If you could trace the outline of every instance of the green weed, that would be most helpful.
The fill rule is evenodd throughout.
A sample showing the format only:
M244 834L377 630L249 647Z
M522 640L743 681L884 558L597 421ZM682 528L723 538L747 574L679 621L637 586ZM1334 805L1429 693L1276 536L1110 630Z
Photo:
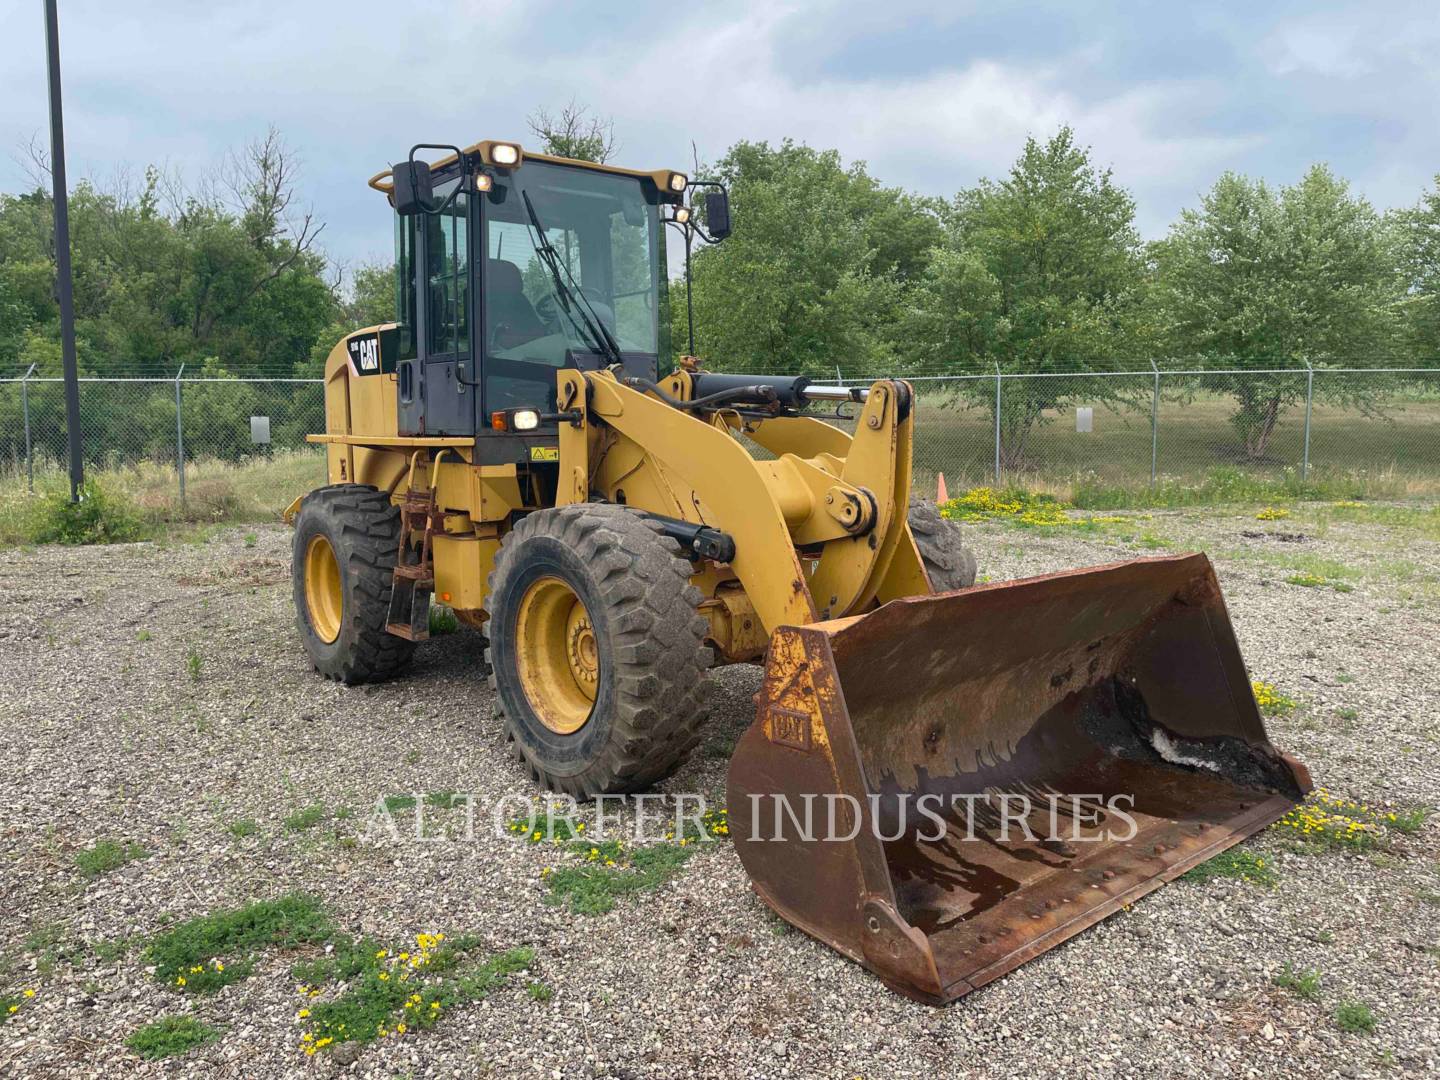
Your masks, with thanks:
M533 966L534 950L521 947L497 954L472 964L471 955L483 943L476 937L445 943L443 935L419 934L415 951L368 950L372 942L353 942L346 948L344 962L322 974L347 981L345 992L333 1000L302 1008L297 1015L309 1028L301 1034L301 1045L310 1056L342 1041L367 1042L434 1026L450 1009L481 999L512 976ZM316 969L296 966L297 978L317 973Z
M1182 875L1182 879L1199 883L1205 883L1218 878L1228 878L1237 879L1265 887L1272 887L1278 883L1279 877L1266 860L1246 849L1237 847L1229 849L1197 865Z
M154 965L154 977L160 983L191 993L208 993L248 976L253 965L247 956L251 950L273 944L287 947L324 942L334 933L331 922L316 900L303 894L289 894L277 900L254 903L241 908L194 918L152 937L144 952L146 963ZM220 958L233 957L229 964Z
M1321 974L1316 970L1295 971L1288 962L1281 973L1275 976L1272 981L1276 986L1290 991L1303 999L1313 1001L1319 999L1321 990Z
M1252 682L1252 688L1257 704L1262 714L1269 716L1279 716L1288 715L1298 706L1298 702L1277 689L1274 684L1257 680Z
M213 1042L221 1037L222 1031L190 1016L168 1016L141 1027L126 1040L127 1046L148 1060L155 1060L184 1053L199 1046Z
M92 878L115 869L129 862L145 857L147 853L138 844L131 842L123 843L111 840L102 840L97 842L90 848L77 852L75 856L75 864L83 875Z
M202 670L203 660L199 652L192 646L187 653L186 660L186 669L192 681L198 681Z
M445 635L457 632L460 626L458 618L451 608L443 604L432 604L429 609L428 620L429 633L433 636Z
M1417 807L1407 811L1396 811L1390 814L1385 823L1388 828L1406 835L1412 835L1420 831L1430 814L1430 810L1425 807Z
M286 829L293 832L306 830L312 828L322 822L327 814L324 806L320 804L312 804L291 814L285 818L284 825Z
M1423 808L1400 811L1331 794L1324 787L1315 791L1303 802L1289 811L1273 828L1297 842L1295 848L1303 853L1317 853L1340 849L1367 851L1382 845L1386 830L1409 833L1419 830L1429 813Z
M112 963L128 953L132 944L129 938L123 936L117 938L94 941L89 946L97 959L105 963Z
M40 927L28 934L25 940L25 949L30 952L37 953L50 950L60 943L64 936L66 928L64 922L53 922Z
M230 833L237 838L245 838L257 834L259 830L258 824L254 819L242 818L229 823L227 828Z
M548 1002L554 998L554 989L542 982L532 981L526 985L526 990L531 999L538 1003Z
M429 793L424 800L430 806L442 809L453 809L466 806L469 795L448 790Z
M26 999L25 995L2 995L0 999L0 1023L6 1022L20 1011ZM33 996L34 991L30 991L28 995Z
M574 914L598 915L611 911L619 898L657 888L671 879L694 853L695 848L666 845L654 845L633 850L624 864L612 858L600 863L569 866L551 870L545 876L551 893L546 897L546 903L562 906ZM601 847L591 849L603 853Z
M1337 1026L1343 1031L1351 1033L1370 1033L1374 1031L1377 1023L1376 1018L1370 1007L1361 1002L1346 1001L1339 1004L1334 1011L1334 1019Z
M1353 587L1349 582L1327 578L1318 574L1306 572L1302 572L1291 575L1285 579L1286 583L1307 588L1314 588L1327 587L1335 591L1344 593L1353 592Z

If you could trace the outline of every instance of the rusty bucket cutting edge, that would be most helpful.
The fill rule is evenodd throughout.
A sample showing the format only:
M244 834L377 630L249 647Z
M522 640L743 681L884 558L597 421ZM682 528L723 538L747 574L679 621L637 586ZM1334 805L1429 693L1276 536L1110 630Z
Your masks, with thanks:
M1210 561L1199 554L1115 564L888 603L870 614L774 632L755 721L738 743L727 780L732 838L759 895L785 919L872 970L894 989L924 1002L944 1004L1004 974L1283 816L1311 788L1307 769L1269 743Z

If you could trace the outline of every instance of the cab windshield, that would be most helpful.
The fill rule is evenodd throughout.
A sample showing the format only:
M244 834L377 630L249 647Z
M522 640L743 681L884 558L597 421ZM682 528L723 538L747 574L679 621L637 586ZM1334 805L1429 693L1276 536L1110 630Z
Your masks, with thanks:
M482 269L484 325L486 410L553 405L556 369L567 366L596 367L605 362L590 323L602 326L627 360L634 355L657 361L668 348L668 312L664 311L663 241L654 198L636 178L529 160L513 173L499 178L485 203L485 263ZM547 241L556 257L550 265L540 252Z

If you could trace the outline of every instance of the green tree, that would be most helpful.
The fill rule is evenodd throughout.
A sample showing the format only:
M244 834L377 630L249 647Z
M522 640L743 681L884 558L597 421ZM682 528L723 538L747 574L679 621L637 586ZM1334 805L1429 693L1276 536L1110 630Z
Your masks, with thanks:
M396 296L395 267L393 263L363 263L352 273L350 296L341 301L336 319L318 333L307 359L296 366L294 374L298 377L319 377L323 374L325 361L341 339L359 329L396 321Z
M1403 306L1407 342L1413 361L1426 366L1440 364L1440 174L1436 175L1433 188L1424 192L1415 207L1395 213L1393 220L1406 291Z
M113 183L106 190L85 179L74 185L70 198L77 351L81 373L99 375L173 374L182 362L195 374L212 357L208 372L218 377L288 374L305 359L323 329L337 321L341 306L327 279L325 260L315 243L321 226L297 205L297 161L273 130L231 157L224 169L191 190L152 167L139 184ZM0 366L21 372L34 362L40 375L60 374L59 321L54 292L53 204L42 181L33 192L0 195ZM82 390L84 452L93 460L173 455L173 389L132 387ZM188 394L185 421L196 428L192 451L233 455L250 452L246 409L288 418L295 388L216 387ZM61 455L64 448L63 399L57 384L31 384L29 402L35 444L42 454ZM0 455L24 452L19 389L13 385L0 392Z
M902 351L899 330L904 298L943 233L934 204L879 184L860 161L844 166L837 151L819 151L787 140L778 147L744 141L732 147L714 171L729 186L735 230L724 243L697 251L692 263L697 345L718 369L733 371L833 375L837 368L849 376L893 371ZM679 289L672 305L677 341L686 341L684 294Z
M1220 178L1197 209L1186 210L1154 252L1165 333L1172 352L1203 368L1243 370L1245 377L1217 375L1201 379L1201 387L1233 396L1238 404L1232 418L1248 458L1264 457L1282 413L1306 395L1306 381L1286 368L1376 365L1388 359L1397 342L1399 285L1394 256L1379 215L1324 166L1316 165L1295 185L1276 191L1261 181L1229 173ZM1376 383L1336 378L1316 380L1316 394L1366 402Z
M938 373L994 373L1044 375L1113 369L1141 358L1145 344L1143 247L1134 223L1134 200L1076 143L1069 127L1043 143L1031 137L1005 179L985 181L955 197L946 244L929 262L913 296L907 321L908 337L923 371ZM1001 408L1002 452L1007 465L1023 464L1027 435L1046 413L1081 392L1087 400L1116 400L1118 393L1113 381L1034 378L1005 381ZM994 410L994 383L960 383L956 392Z
M190 192L152 167L137 190L118 184L107 192L84 180L75 185L70 198L78 355L83 369L97 375L173 369L209 356L222 356L228 369L242 375L289 370L308 353L320 330L335 319L339 305L325 277L326 263L315 244L321 225L296 206L297 162L274 130L231 157L222 173ZM20 317L0 316L0 357L23 359L28 334L58 342L58 311L54 298L52 207L44 188L23 195L0 195L0 294L20 306Z
M352 295L344 305L344 313L352 326L358 328L392 322L396 319L396 297L395 268L393 263L366 263L358 267L353 274Z

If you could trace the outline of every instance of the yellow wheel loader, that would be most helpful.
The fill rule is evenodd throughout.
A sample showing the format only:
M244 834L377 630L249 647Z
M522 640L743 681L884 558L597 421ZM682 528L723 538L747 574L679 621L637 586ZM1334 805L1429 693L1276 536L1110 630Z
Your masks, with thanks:
M863 389L818 385L806 378L715 373L688 356L671 364L664 229L674 225L718 242L730 229L727 193L672 170L636 171L529 152L511 142L485 141L466 148L422 145L370 182L395 209L398 321L349 334L327 358L325 380L328 484L291 505L298 630L318 671L347 684L382 679L400 670L426 635L432 596L485 633L490 674L512 751L541 786L580 797L641 790L673 774L702 735L713 664L763 662L757 712L730 765L727 796L736 848L761 897L787 919L919 1000L943 1003L987 982L1282 816L1310 787L1305 769L1269 744L1211 565L1203 555L1158 558L980 587L956 526L910 495L915 398L907 382L882 379ZM853 417L853 435L806 412L815 403ZM703 187L704 225L690 215Z

